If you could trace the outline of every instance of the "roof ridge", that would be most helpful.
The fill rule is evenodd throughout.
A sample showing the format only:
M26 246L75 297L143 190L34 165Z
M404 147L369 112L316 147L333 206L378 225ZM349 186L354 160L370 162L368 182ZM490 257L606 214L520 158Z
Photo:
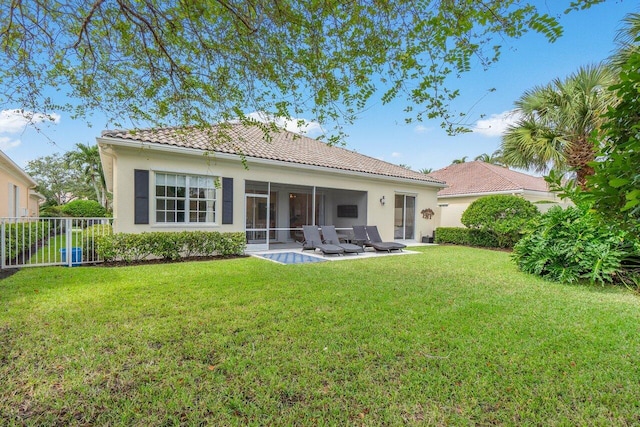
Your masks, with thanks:
M358 172L390 177L407 179L444 185L442 181L432 176L408 169L396 164L375 158L345 147L340 144L330 144L322 140L281 128L275 128L267 139L259 126L248 126L241 123L212 124L210 128L197 126L183 127L176 126L141 129L104 131L101 137L125 140L133 143L140 142L232 154L240 154L249 158L266 159L302 165L318 166L338 170ZM228 132L228 138L222 138L219 143L212 146L211 134L222 133Z
M501 177L520 189L524 189L524 185L521 184L523 183L516 182L509 177L504 174L498 172L495 168L498 168L499 166L491 164L492 167L490 168L488 163L481 161L478 162L482 164L482 166L483 166L492 173ZM510 172L514 172L518 173L518 172L510 170L507 165L507 167L501 167L499 168L504 169Z

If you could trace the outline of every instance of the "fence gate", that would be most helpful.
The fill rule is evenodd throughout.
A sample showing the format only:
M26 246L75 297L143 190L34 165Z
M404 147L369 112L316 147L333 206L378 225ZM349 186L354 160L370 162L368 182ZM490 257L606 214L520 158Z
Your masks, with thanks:
M10 268L61 265L74 266L84 264L98 263L104 261L96 254L96 237L111 233L113 218L0 218L0 260L2 269Z

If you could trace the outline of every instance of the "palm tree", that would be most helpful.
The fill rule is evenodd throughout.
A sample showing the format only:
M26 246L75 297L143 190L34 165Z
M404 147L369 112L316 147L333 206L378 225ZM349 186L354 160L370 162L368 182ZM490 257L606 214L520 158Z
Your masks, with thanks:
M452 162L452 164L460 164L465 163L468 156L465 156L459 159L454 159Z
M81 171L86 182L92 186L95 192L96 198L107 210L109 203L106 188L106 182L100 158L98 146L93 144L93 146L77 143L76 150L68 153L69 160L72 166L77 168Z
M491 164L501 166L505 166L502 150L498 149L491 154L484 153L479 155L474 158L475 161L480 161Z
M640 45L638 42L638 36L640 36L640 13L629 13L623 20L624 27L622 29L618 34L616 38L617 49L611 57L610 60L613 66L617 68L626 63L632 53L640 51Z
M433 172L433 168L422 168L417 171L423 174L427 174L427 175Z
M584 188L585 177L593 173L593 168L587 164L595 159L596 148L591 137L596 135L604 121L602 115L609 106L615 105L615 94L607 89L615 82L614 74L609 66L601 65L582 67L575 73L564 80L556 79L546 86L538 86L524 93L516 103L517 111L521 117L516 124L509 127L503 137L501 146L506 164L527 169L534 169L538 172L546 172L552 169L560 172L575 171L577 183Z

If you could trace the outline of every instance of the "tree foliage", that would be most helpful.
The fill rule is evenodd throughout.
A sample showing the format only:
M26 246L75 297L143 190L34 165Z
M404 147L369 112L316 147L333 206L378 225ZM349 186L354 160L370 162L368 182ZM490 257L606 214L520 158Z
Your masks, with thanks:
M77 198L84 198L98 201L107 209L105 205L108 201L106 193L106 185L97 147L77 143L75 149L62 154L54 154L37 158L27 163L25 169L38 183L37 190L46 197L46 207L63 205Z
M463 156L463 157L458 159L454 159L452 162L452 164L460 164L465 163L468 156Z
M36 190L44 195L48 204L60 205L64 204L77 197L79 192L77 184L80 180L80 175L77 171L70 167L69 162L66 156L55 153L55 154L37 158L27 163L25 170L38 183Z
M452 132L457 125L447 107L459 92L446 86L446 80L468 71L475 60L484 68L498 59L504 38L517 37L532 29L554 42L563 32L556 18L545 13L536 2L511 0L463 1L437 0L362 1L350 2L307 0L210 1L58 0L11 1L0 9L1 104L40 112L71 111L75 117L84 117L93 109L104 110L116 126L130 119L156 125L169 124L198 125L238 118L251 122L245 113L256 110L272 117L298 117L302 114L322 123L350 123L374 95L385 102L404 96L411 119L440 117ZM576 0L569 2L566 12L584 8L604 0ZM51 97L54 90L64 93L69 101L61 105Z
M503 154L501 149L497 149L491 154L483 153L479 155L474 158L475 161L482 161L482 162L500 166L505 166Z
M636 238L640 238L640 50L628 54L626 61L622 66L618 84L612 87L619 99L618 105L607 112L608 123L604 126L605 132L604 145L598 156L599 161L592 163L595 173L587 180L589 193L585 194L593 203L593 207L608 219L615 220L626 229L635 233Z
M502 139L503 160L509 165L544 172L553 169L564 172L568 170L575 171L578 184L584 187L586 176L593 174L593 170L589 163L594 160L597 148L593 143L592 137L599 132L604 120L603 115L616 101L615 95L607 89L615 82L615 75L607 65L584 66L565 79L556 79L547 85L535 87L524 93L516 103L516 110L520 116L517 122L508 128Z
M615 67L620 68L629 62L631 56L640 52L640 45L638 38L640 35L640 13L632 13L627 15L623 21L624 25L616 37L616 50L610 59L610 61Z
M563 211L557 208L549 210L542 218L532 232L521 240L514 249L514 258L522 270L555 280L569 282L585 279L598 283L619 282L640 290L640 173L638 167L640 163L640 49L640 14L631 14L625 19L626 27L620 32L618 50L611 58L612 68L618 72L617 83L607 89L610 96L614 96L616 101L601 118L602 124L599 132L591 134L593 147L598 147L594 160L586 165L593 169L593 174L587 176L583 186L563 182L561 173L550 173L546 179L553 190L572 200L577 206Z
M554 191L558 191L562 197L570 198L574 203L599 212L603 220L611 226L620 227L632 233L636 239L640 239L640 172L638 168L640 161L640 14L630 14L625 20L625 26L621 31L618 38L618 51L613 54L611 60L614 68L618 73L616 84L608 88L610 93L617 98L616 104L610 107L603 117L602 133L595 135L594 146L600 147L595 160L588 165L593 168L594 174L587 177L585 189L578 188L570 183L563 183L560 175L552 173L546 178Z
M94 197L105 209L109 209L109 202L107 194L106 183L99 152L98 146L77 143L74 150L67 153L67 157L71 167L80 172L82 178L86 184L90 185L94 192Z

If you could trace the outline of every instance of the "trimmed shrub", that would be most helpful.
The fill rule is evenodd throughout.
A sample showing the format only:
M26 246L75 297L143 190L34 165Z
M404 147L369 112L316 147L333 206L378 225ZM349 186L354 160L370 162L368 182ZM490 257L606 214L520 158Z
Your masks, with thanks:
M460 227L440 227L436 229L435 236L435 243L465 245L470 245L469 229Z
M483 247L498 247L497 239L494 234L480 230L458 227L441 227L436 229L436 234L435 243L463 245Z
M623 263L639 255L640 245L627 238L627 233L605 225L586 207L570 207L564 210L559 207L554 207L534 222L529 233L515 245L512 257L520 269L526 272L539 275L550 280L570 283L586 279L593 283L613 282L623 270Z
M212 238L209 233L193 232L189 232L185 231L185 232L180 233L185 257L200 256L213 256L216 252L216 239Z
M100 257L106 261L112 261L119 260L127 262L140 261L150 256L151 252L149 248L145 243L145 239L143 234L124 233L117 233L112 235L102 236L96 239L96 251Z
M96 250L97 244L97 240L103 236L108 236L113 234L113 230L111 224L94 224L82 230L82 240L84 249L83 252L83 261L94 261L99 258Z
M185 231L183 232L147 232L138 234L128 233L119 233L103 236L96 239L98 255L106 261L123 261L127 262L140 261L153 257L174 260L184 257L197 256L223 256L242 255L246 246L245 234L240 232L236 233L204 232L195 231L191 232Z
M99 203L93 200L74 200L63 206L62 205L61 211L64 215L72 217L81 218L102 217L106 217L107 213L106 209Z
M5 228L5 240L3 243L5 246L6 260L12 260L17 258L25 251L29 249L28 243L36 243L44 239L49 237L50 231L50 222L46 221L39 221L35 222L21 222L9 224L2 224Z
M514 245L503 246L499 241L498 237L493 233L488 231L473 229L467 229L468 233L469 245L473 246L493 248L504 247L511 247Z
M511 195L492 195L479 198L474 202L462 213L461 222L470 229L482 231L482 234L475 234L472 244L480 246L488 246L504 248L512 247L521 238L524 227L532 218L538 217L540 213L532 203L520 197Z

